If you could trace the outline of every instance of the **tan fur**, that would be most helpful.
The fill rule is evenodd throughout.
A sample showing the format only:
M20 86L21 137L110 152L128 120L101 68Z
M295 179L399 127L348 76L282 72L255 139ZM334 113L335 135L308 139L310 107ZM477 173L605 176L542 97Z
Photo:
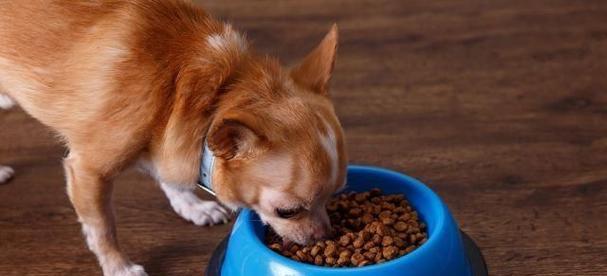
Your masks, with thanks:
M141 164L160 181L190 190L198 180L201 146L206 134L210 147L219 155L218 167L214 176L218 198L227 205L252 207L284 237L304 244L328 232L328 221L323 206L330 195L344 183L346 161L342 130L328 96L328 82L334 65L338 29L333 28L320 45L293 70L283 70L276 59L259 55L250 50L246 40L230 26L214 20L199 8L179 0L85 1L34 0L30 1L3 1L0 8L0 93L6 93L30 114L57 132L71 151L64 164L70 198L86 232L94 233L96 239L88 244L97 255L106 275L146 275L141 268L130 263L118 247L110 202L113 178L124 169L137 163ZM277 218L273 209L297 203L308 209L297 217L289 220ZM339 163L335 167L319 138L334 133ZM288 198L290 203L273 202L276 193Z

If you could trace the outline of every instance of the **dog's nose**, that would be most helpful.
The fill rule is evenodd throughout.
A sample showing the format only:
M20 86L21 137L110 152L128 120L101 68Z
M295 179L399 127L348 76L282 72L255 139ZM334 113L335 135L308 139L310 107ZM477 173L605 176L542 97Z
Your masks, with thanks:
M323 223L318 226L312 234L312 236L313 240L317 241L322 239L329 238L333 235L333 230L330 224L327 224Z

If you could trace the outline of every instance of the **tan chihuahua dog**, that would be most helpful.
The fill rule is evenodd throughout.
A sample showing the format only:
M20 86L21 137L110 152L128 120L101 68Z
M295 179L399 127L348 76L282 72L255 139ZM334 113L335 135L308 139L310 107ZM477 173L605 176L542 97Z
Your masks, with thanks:
M0 2L0 106L7 109L15 103L60 135L70 151L64 162L68 193L82 225L88 246L96 254L105 275L146 275L142 267L131 263L118 246L111 204L112 180L120 172L133 165L140 166L156 178L178 214L198 225L210 225L227 221L229 213L218 203L199 200L192 192L200 176L201 156L204 147L213 154L214 161L210 176L218 199L227 206L252 208L285 239L304 244L322 237L331 230L324 206L331 194L344 185L346 162L342 130L328 95L328 87L337 49L337 29L335 25L318 46L298 65L288 70L282 69L276 59L255 54L244 37L228 25L214 20L202 10L185 1L173 0L111 0L105 1L29 0ZM0 182L6 181L14 173L9 167L0 167Z

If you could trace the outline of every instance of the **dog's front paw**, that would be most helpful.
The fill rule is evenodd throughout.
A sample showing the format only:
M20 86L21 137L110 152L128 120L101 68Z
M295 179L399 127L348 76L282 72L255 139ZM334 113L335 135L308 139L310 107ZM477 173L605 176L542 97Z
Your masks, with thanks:
M106 276L148 276L144 269L141 265L134 264L130 264L130 265L125 266L116 271L114 271L108 275Z
M161 187L167 196L175 212L185 219L192 222L197 225L213 225L222 223L226 223L229 221L230 213L225 207L214 201L207 201L199 199L191 190L177 188L169 184L161 183Z
M210 201L198 200L198 202L187 204L177 207L175 207L175 211L182 217L187 220L192 222L197 225L201 226L205 226L214 225L222 223L227 223L229 220L229 211L224 207L214 201Z
M9 179L13 177L14 173L14 171L11 167L3 166L0 165L0 184L1 184L8 181Z

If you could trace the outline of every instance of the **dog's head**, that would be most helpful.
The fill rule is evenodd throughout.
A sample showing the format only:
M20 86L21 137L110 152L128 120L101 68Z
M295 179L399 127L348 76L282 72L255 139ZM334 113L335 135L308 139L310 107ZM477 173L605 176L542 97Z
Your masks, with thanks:
M344 185L347 160L341 127L328 94L328 84L334 64L337 44L337 30L335 25L319 45L298 65L289 70L282 70L276 61L269 58L254 58L246 61L240 70L238 78L220 102L207 136L207 144L216 157L213 179L215 192L221 201L231 206L242 206L254 209L265 223L270 224L277 233L288 240L304 244L323 237L331 230L325 205L332 194Z

